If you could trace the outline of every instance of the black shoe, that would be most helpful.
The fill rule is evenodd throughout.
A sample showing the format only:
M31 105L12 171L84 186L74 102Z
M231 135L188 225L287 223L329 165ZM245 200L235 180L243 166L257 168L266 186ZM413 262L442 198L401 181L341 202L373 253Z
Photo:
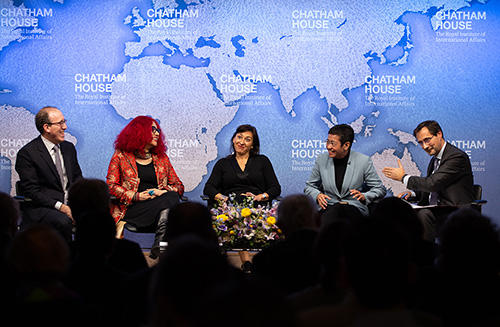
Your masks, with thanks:
M150 251L149 258L150 258L154 260L158 258L160 254L160 248L158 247L153 247L153 249L152 247Z

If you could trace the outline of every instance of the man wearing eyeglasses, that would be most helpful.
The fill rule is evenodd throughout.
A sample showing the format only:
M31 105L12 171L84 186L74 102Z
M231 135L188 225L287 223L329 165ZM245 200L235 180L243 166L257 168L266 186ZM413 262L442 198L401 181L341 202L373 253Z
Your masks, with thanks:
M82 173L77 158L76 150L73 144L65 140L66 121L62 112L55 107L48 106L41 109L35 116L35 124L40 136L31 141L18 151L15 168L20 178L20 192L27 198L31 199L23 209L22 229L33 223L42 223L52 225L69 243L72 234L73 220L70 208L66 203L68 189L74 182L82 177Z
M471 204L474 198L473 191L473 176L469 158L466 153L449 143L445 141L441 127L436 121L429 120L420 123L415 129L413 133L423 150L432 157L427 170L427 177L411 176L407 175L399 159L398 160L398 167L384 167L383 172L386 177L402 182L410 191L402 192L397 196L406 200L413 196L418 200L418 204L422 206L431 205L439 205L443 207L434 210L424 209L418 211L418 215L424 226L424 238L430 241L434 241L438 227L455 206Z
M368 204L385 196L386 191L374 167L371 159L366 155L350 150L354 139L354 132L351 126L344 124L333 126L329 131L326 145L328 152L319 155L316 160L315 165L307 182L304 192L315 200L321 208L321 223L325 224L338 219L365 216L369 214Z

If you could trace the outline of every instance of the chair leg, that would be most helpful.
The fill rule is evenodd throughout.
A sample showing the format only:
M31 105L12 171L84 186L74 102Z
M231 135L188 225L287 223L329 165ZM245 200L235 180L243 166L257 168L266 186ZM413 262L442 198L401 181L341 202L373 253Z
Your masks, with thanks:
M160 212L160 215L158 223L156 230L154 242L152 246L150 254L150 258L155 259L159 257L160 253L160 242L164 242L165 238L166 230L166 226L168 218L169 209L165 209Z

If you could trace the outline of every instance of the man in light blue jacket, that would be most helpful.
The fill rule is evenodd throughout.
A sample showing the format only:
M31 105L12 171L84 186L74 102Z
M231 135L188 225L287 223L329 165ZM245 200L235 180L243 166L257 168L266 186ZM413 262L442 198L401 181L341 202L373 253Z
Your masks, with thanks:
M344 124L333 126L329 131L326 145L328 152L320 154L317 158L313 169L305 187L304 192L315 200L321 208L322 224L340 218L350 218L341 216L350 215L369 215L368 204L385 196L386 191L374 167L371 159L366 155L350 150L354 139L354 132L351 126Z

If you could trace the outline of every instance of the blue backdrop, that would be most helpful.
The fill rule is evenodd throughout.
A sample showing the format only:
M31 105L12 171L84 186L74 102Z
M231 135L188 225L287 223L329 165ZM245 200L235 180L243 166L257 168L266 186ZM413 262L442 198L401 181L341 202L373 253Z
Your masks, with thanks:
M174 166L186 186L188 198L197 200L216 160L229 153L231 135L239 124L250 123L257 127L261 140L261 149L272 161L285 195L302 191L316 155L324 149L328 128L338 123L350 123L356 131L355 150L371 156L378 171L400 158L408 171L415 174L425 172L429 157L419 148L411 133L421 120L434 119L441 123L446 139L469 153L473 165L475 182L483 185L485 198L489 201L482 211L500 223L495 195L499 193L499 138L494 136L499 125L500 35L500 4L492 1L400 1L391 5L366 0L352 3L333 1L195 1L187 3L183 1L8 1L0 1L0 191L11 192L18 177L12 166L19 148L37 135L33 119L38 109L46 105L59 106L68 121L67 139L76 144L85 177L105 178L116 135L136 115L150 115L161 122ZM403 185L382 178L390 192L399 193Z

